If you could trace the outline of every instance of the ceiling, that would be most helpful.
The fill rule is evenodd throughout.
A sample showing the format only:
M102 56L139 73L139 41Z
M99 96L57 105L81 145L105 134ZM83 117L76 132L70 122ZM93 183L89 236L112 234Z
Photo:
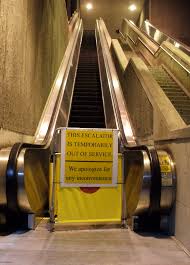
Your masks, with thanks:
M133 0L135 1L129 0L80 0L80 7L81 15L83 19L84 27L86 29L94 29L95 27L95 22L97 18L102 17L104 20L107 26L108 30L112 37L112 38L116 37L115 30L119 28L120 28L122 19L127 18L136 22L138 19L144 3L144 0ZM130 4L134 4L138 7L137 8L136 10L132 12L128 8ZM91 2L93 6L93 10L87 10L86 8L86 4Z

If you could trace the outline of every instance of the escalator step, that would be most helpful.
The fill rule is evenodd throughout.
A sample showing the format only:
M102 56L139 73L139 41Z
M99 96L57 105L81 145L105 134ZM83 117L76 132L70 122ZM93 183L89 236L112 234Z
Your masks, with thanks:
M72 110L70 114L71 116L75 116L80 115L78 116L83 116L87 114L90 116L94 115L95 116L99 116L104 114L103 109L101 110L89 110L91 109L85 110L87 109L83 110L79 109L75 110L72 109Z
M95 122L100 122L104 123L104 117L101 116L103 115L99 116L95 115L97 116L88 115L90 116L73 116L72 114L71 119L72 117L72 122L90 122L88 121L92 122L97 123Z
M70 115L69 125L70 127L91 128L105 128L105 123L103 105L100 80L98 62L97 54L95 37L94 33L84 31L80 54L75 84Z
M88 110L93 111L103 111L103 107L101 104L100 106L94 105L88 105L90 104L82 105L76 104L72 106L72 110L76 111L79 110L83 110L90 111Z
M102 122L70 122L69 125L70 127L83 128L105 128L105 124Z

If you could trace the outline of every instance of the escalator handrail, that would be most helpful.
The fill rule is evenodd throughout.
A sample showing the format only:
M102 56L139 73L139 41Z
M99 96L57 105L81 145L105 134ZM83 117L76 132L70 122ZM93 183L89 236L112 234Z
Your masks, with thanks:
M64 93L66 82L68 77L69 71L72 66L72 59L74 51L77 41L80 29L81 29L82 25L82 20L80 19L76 24L69 42L63 59L57 75L52 88L45 107L37 129L35 135L34 144L43 145L48 145L52 138L58 114L57 111L55 113L55 109L56 107L58 111L59 110L59 106L57 106L57 101L59 100L60 96L60 92Z
M107 35L106 37L107 32L104 31L105 25L102 19L100 18L96 23L97 30L99 34L102 48L102 52L104 60L108 82L110 92L112 99L114 110L115 117L118 129L119 129L121 135L121 139L123 143L123 145L132 145L132 146L136 145L135 139L129 119L127 111L124 103L123 98L122 92L120 84L111 56L109 48L109 44L107 41Z
M145 32L141 29L136 26L135 24L130 21L126 19L125 20L128 24L129 26L129 23L131 27L136 29L136 31L138 31L142 34L146 36L151 42L158 46L156 50L157 51L152 51L144 41L138 36L136 43L131 37L129 34L124 35L124 34L119 31L119 32L124 39L126 40L126 36L130 39L136 46L138 41L140 41L146 49L148 49L151 54L156 57L159 53L160 48L162 50L178 64L189 74L190 74L190 70L179 61L176 57L171 54L168 50L158 43L151 37Z
M150 27L155 29L155 31L157 31L162 34L165 38L165 40L175 43L177 43L181 45L179 46L183 48L182 51L189 56L190 55L190 51L189 47L182 43L181 41L177 40L173 37L168 34L164 33L166 32L161 31L155 26L151 23L150 22L149 20L145 20L144 23L144 24L148 24ZM140 30L146 33L146 35L152 38L153 40L159 44L159 42L158 42L152 37L141 27Z

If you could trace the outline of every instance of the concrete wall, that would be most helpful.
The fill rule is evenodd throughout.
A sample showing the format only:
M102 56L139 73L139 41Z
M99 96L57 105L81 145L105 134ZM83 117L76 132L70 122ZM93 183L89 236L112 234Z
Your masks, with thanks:
M1 60L0 65L0 87L1 91L0 102L0 123L1 133L5 136L4 141L0 144L5 144L8 140L6 136L9 132L5 133L5 130L14 132L23 135L33 135L35 131L51 88L52 83L54 79L63 56L68 40L68 25L65 4L65 0L0 0L0 26L1 30L0 37L0 56Z

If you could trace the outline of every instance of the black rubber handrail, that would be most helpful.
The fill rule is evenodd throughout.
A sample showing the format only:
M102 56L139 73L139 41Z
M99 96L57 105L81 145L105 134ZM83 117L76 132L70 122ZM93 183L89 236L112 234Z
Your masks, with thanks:
M24 143L15 143L12 147L10 152L8 161L6 169L6 191L7 205L7 209L18 214L20 213L20 209L18 203L18 197L17 199L18 194L18 190L17 171L17 161L20 153L23 148L41 148L45 147L43 145L39 145Z

